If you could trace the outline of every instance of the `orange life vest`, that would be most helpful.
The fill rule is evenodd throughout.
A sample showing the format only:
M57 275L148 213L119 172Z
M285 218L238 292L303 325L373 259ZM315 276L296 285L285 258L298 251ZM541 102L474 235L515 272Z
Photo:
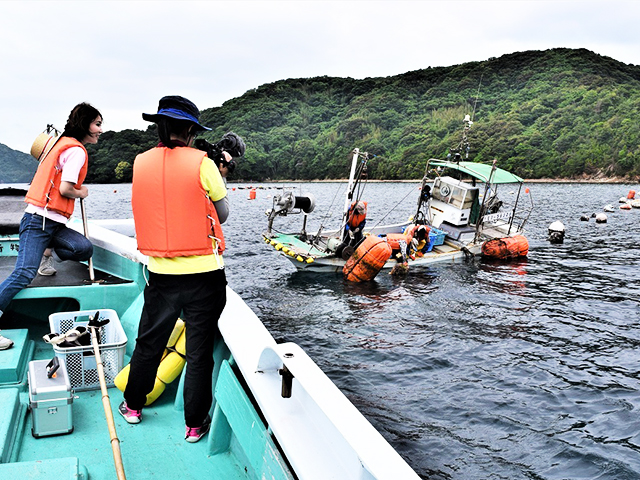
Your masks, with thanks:
M425 233L425 238L428 238L428 235L430 231L430 227L425 225L422 225L412 224L405 229L404 233L407 237L407 242L408 242L412 241L420 229L424 229Z
M62 172L58 165L58 160L61 154L66 150L72 147L81 147L84 151L87 158L88 156L85 148L82 143L74 138L63 136L57 142L39 165L27 193L25 197L25 201L31 204L51 210L61 214L68 218L73 214L75 203L75 198L70 198L63 196L60 192L60 188ZM79 173L78 182L73 186L78 190L86 177L89 162L85 160L85 162Z
M132 203L138 249L144 254L155 257L175 257L214 254L213 238L217 246L217 253L222 254L225 247L223 233L213 201L208 196L200 181L200 167L206 156L205 152L187 147L178 147L171 149L164 147L156 147L136 157L133 168Z
M367 202L360 202L364 204L364 213L360 214L355 212L355 207L358 202L353 202L350 206L347 215L347 225L352 229L358 228L362 222L366 220L367 206Z

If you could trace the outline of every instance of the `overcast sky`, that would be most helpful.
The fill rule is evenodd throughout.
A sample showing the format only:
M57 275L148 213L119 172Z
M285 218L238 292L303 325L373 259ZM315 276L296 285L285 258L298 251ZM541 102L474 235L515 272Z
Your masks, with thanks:
M215 106L266 83L289 78L332 76L357 78L390 76L431 66L448 66L526 50L541 50L558 47L585 48L626 63L640 65L640 1L601 0L597 1L454 0L378 1L142 1L0 1L0 143L27 153L33 140L49 122L62 129L73 106L85 100L103 112L105 131L148 127L141 117L141 112L155 113L160 96L182 95L193 101L201 110Z

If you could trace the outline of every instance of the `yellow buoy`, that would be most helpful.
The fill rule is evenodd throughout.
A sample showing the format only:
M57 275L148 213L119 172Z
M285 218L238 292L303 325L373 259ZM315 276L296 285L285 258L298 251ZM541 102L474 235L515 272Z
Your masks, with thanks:
M161 362L157 372L157 378L166 385L172 382L179 376L183 369L186 362L183 356L176 352L170 352L165 359Z
M152 404L165 390L166 386L160 379L156 377L152 391L147 395L146 399L145 406ZM124 392L127 384L129 375L130 366L129 364L123 368L114 379L114 384L120 391Z
M178 319L176 323L168 341L166 347L174 347L185 327L185 323L182 319Z
M185 328L174 346L174 350L183 356L187 355L186 354L186 330Z
M157 372L153 389L147 396L145 405L149 405L155 401L162 393L166 389L166 384L170 383L178 377L182 371L186 362L184 357L186 353L186 333L185 322L179 318L170 336L166 346L172 350L165 350ZM117 388L124 392L128 381L130 367L130 363L122 369L114 379L114 383Z

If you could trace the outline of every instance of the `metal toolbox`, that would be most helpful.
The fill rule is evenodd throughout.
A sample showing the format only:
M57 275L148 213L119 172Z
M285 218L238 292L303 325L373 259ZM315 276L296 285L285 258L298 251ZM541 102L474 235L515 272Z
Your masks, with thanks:
M60 362L55 356L52 360L36 360L29 363L28 375L29 391L29 403L32 419L32 435L37 438L47 436L71 433L73 429L72 409L73 395L64 362Z

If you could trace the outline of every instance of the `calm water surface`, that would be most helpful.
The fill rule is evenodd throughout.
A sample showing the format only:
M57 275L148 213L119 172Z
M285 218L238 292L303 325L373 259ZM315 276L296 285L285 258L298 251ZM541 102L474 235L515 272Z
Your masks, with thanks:
M299 273L260 239L266 224L265 210L271 207L275 188L258 189L256 199L251 201L245 185L230 184L231 216L225 225L227 276L231 287L246 300L278 341L299 343L327 374L424 479L640 479L640 396L638 350L640 343L640 210L619 211L617 200L631 189L640 191L639 185L530 184L535 209L527 228L530 250L527 260L501 264L472 261L411 270L402 279L383 273L368 284L346 284L339 275ZM369 226L377 223L388 209L394 209L384 223L404 220L415 211L418 184L386 183L367 185L364 197L369 203ZM92 218L130 217L130 185L92 185L86 207ZM302 185L303 191L315 194L318 205L307 230L337 226L344 199L343 183ZM560 219L568 229L564 245L551 245L547 240L547 225ZM606 224L580 221L580 215L600 212L606 203L616 207ZM302 224L300 216L277 219L275 226L284 230ZM507 200L516 196L506 188L501 194ZM331 206L335 214L324 218Z

